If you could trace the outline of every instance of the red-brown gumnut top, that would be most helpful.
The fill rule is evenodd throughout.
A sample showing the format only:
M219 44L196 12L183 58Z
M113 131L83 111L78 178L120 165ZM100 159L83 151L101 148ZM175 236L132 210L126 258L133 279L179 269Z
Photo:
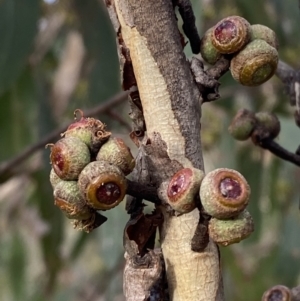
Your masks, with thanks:
M82 117L80 120L73 123L69 125L70 126L66 129L69 130L82 127L89 126L88 119L89 118Z
M98 152L100 147L107 141L111 134L110 132L106 131L106 125L99 120L91 117L84 117L82 110L78 109L74 111L75 118L75 122L69 125L68 129L62 135L66 137L76 137L80 139L88 146L92 153Z
M105 204L112 204L116 202L119 198L121 194L121 192L120 188L117 184L112 182L107 182L109 183L104 183L98 188L96 193L98 200Z
M236 37L237 33L237 29L235 23L229 20L224 20L220 25L215 28L214 33L216 39L222 44L227 44Z
M53 167L57 174L59 174L64 170L65 162L65 155L64 150L59 146L55 146L57 147L53 147L52 153L51 155L51 159L53 166Z
M234 199L238 198L241 194L242 193L242 189L240 183L237 181L231 178L224 178L220 183L220 191L222 195L226 198L230 198Z
M288 287L281 285L276 285L265 292L262 298L262 301L289 301L294 300L292 297L292 292Z
M192 176L193 174L191 169L187 168L185 168L176 173L172 178L170 182L167 190L167 194L171 202L176 202L180 197L182 195L188 190L192 180Z
M200 191L200 197L203 208L210 215L218 219L225 219L232 218L239 215L246 207L248 203L250 194L250 188L244 177L238 172L232 169L220 168L208 173L204 178L201 184Z
M69 128L68 126L67 131L78 127L82 127L89 126L89 118L85 118L82 110L78 109L77 108L74 112L75 118L76 121L69 125ZM80 115L80 119L78 121L77 118L77 113L81 114Z
M221 53L225 54L229 54L234 53L239 51L250 41L251 33L251 26L248 21L243 18L239 16L231 16L221 20L216 24L212 33L212 43L215 48Z
M269 297L268 300L271 301L283 300L283 293L278 289L273 291L272 292Z

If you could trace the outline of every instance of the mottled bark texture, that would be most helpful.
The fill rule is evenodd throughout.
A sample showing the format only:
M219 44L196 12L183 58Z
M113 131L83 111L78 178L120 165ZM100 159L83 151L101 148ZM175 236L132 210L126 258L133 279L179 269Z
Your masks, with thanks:
M128 90L130 95L138 90L141 104L141 108L137 105L138 113L133 115L143 115L146 129L137 131L140 137L134 140L140 149L140 155L136 170L144 175L142 180L135 172L135 179L156 188L159 197L163 200L166 184L172 175L183 167L193 167L204 170L202 155L200 135L200 124L202 95L193 77L189 63L183 52L184 43L178 27L173 5L177 3L170 0L149 0L145 1L135 0L115 0L105 2L114 25L118 38L123 87ZM201 229L205 232L207 227L199 227L202 218L198 209L186 214L177 216L164 205L157 207L163 217L163 221L160 227L159 236L166 273L168 287L169 299L173 301L223 301L222 282L218 249L214 242L209 241L205 249L197 252L192 250L191 244L195 242L194 231ZM135 283L139 283L147 272L137 271L137 280L127 278L129 265L127 263L124 278L124 289L127 300L167 300L167 296L150 299L150 288L154 283L145 285L149 290L137 298L138 292L132 294L131 290L135 290ZM134 255L138 256L138 246L133 243L129 249L131 254L127 255L127 262L132 262ZM156 257L150 258L149 267L159 267L155 263ZM154 279L161 277L160 268L157 268ZM139 202L137 197L133 202ZM139 263L134 268L138 269ZM146 266L141 265L142 270Z

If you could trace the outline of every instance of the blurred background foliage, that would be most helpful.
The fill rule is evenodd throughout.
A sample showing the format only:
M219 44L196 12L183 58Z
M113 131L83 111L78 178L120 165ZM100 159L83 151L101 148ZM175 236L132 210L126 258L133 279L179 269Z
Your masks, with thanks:
M74 108L92 109L102 105L120 92L119 71L114 34L105 8L100 0L44 0L1 0L0 5L0 135L0 231L0 300L5 301L37 301L41 300L66 301L124 300L122 293L122 272L123 264L122 233L127 217L123 206L105 213L109 221L89 235L73 230L71 224L53 204L52 191L48 180L49 168L49 150L33 145L72 120ZM275 157L248 142L236 142L228 135L227 128L238 108L246 108L256 111L270 110L278 114L283 129L277 141L291 151L295 151L300 141L299 129L294 125L293 110L281 83L276 77L258 88L246 88L239 85L227 74L222 78L221 99L214 103L208 103L203 106L203 128L202 132L206 171L219 167L229 167L239 170L248 180L252 189L250 210L255 220L256 231L249 239L237 245L221 249L226 298L233 301L259 301L264 290L278 283L293 286L299 284L300 258L299 217L299 188L300 172L298 168ZM267 25L277 32L280 44L280 58L295 67L299 66L300 33L299 28L300 13L296 1L290 0L249 1L245 0L193 0L199 30L201 34L220 19L229 15L240 14L254 24L259 23ZM113 133L127 139L130 128L127 103L125 99L98 116ZM26 160L18 161L6 168L11 159L29 149ZM190 57L190 51L187 46L186 53Z

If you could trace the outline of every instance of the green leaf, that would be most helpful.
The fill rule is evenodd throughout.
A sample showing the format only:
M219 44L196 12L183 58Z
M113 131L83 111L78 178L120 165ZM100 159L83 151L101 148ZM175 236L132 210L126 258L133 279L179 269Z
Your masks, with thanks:
M6 142L1 144L0 153L0 160L6 159L12 156L21 150L31 142L33 142L37 132L36 121L37 110L36 107L36 86L30 70L26 68L19 77L17 82L14 83L5 93L0 96L0 138ZM0 76L1 78L1 71Z
M20 74L26 63L27 58L33 45L34 37L37 30L37 23L39 16L39 5L40 1L36 0L2 0L0 3L0 35L1 39L0 48L0 93L3 93L17 78Z
M48 225L50 229L41 239L41 245L46 268L47 270L47 276L46 280L47 282L46 289L49 294L54 289L57 279L57 275L63 265L63 264L60 252L61 245L64 237L64 217L62 212L54 205L52 189L49 180L49 169L45 168L44 170L35 173L34 176L37 188L33 198L39 208L41 216Z
M9 277L12 289L11 290L13 294L15 301L20 300L24 300L24 296L26 284L25 278L26 256L26 250L24 244L20 235L15 231L12 242L9 261L9 267L8 271L9 273Z
M98 104L120 90L120 83L119 64L116 47L116 34L113 30L106 8L96 0L85 1L77 0L73 2L79 17L81 30L88 53L89 58L94 65L89 77L89 91L88 93L89 105Z

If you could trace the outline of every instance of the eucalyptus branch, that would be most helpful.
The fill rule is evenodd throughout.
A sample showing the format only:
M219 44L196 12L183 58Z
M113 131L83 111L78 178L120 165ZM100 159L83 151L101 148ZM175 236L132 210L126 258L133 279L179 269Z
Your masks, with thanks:
M105 2L118 38L119 53L121 65L121 75L123 87L128 90L137 87L140 97L143 116L141 123L132 114L133 124L145 124L146 132L141 131L142 135L138 140L140 154L142 154L141 160L136 160L136 170L141 172L133 176L133 182L146 183L146 187L155 187L159 196L163 195L166 185L172 176L180 169L184 167L192 167L199 170L204 169L200 136L201 101L204 95L197 85L191 71L190 66L182 50L182 37L178 30L173 4L186 4L189 9L182 12L185 24L189 24L189 28L193 28L189 1L163 1L115 0ZM170 300L201 301L223 301L222 278L219 265L219 255L218 248L213 241L209 240L205 249L200 251L192 251L191 242L198 227L201 213L197 210L178 216L173 216L163 205L156 208L163 217L163 223L160 228L160 239L163 257L166 265L166 275ZM152 218L146 219L139 221L132 220L130 231L137 234L134 241L125 237L125 250L132 250L128 255L131 262L143 249L149 237L148 231L140 229L153 229L157 225L156 220ZM150 296L151 286L147 290L147 285L154 282L149 278L152 274L150 268L138 265L136 269L145 270L144 277L138 277L135 281L125 273L123 282L125 297L129 300L144 300ZM131 283L141 283L141 278L146 289L145 294L138 297L134 292L136 287ZM133 190L135 183L129 183L129 191L134 194ZM202 227L200 232L207 233L207 227ZM213 86L218 84L216 80L212 79ZM197 78L202 82L201 73ZM144 192L137 197L142 198ZM208 85L212 85L208 79ZM134 227L138 224L143 226Z

